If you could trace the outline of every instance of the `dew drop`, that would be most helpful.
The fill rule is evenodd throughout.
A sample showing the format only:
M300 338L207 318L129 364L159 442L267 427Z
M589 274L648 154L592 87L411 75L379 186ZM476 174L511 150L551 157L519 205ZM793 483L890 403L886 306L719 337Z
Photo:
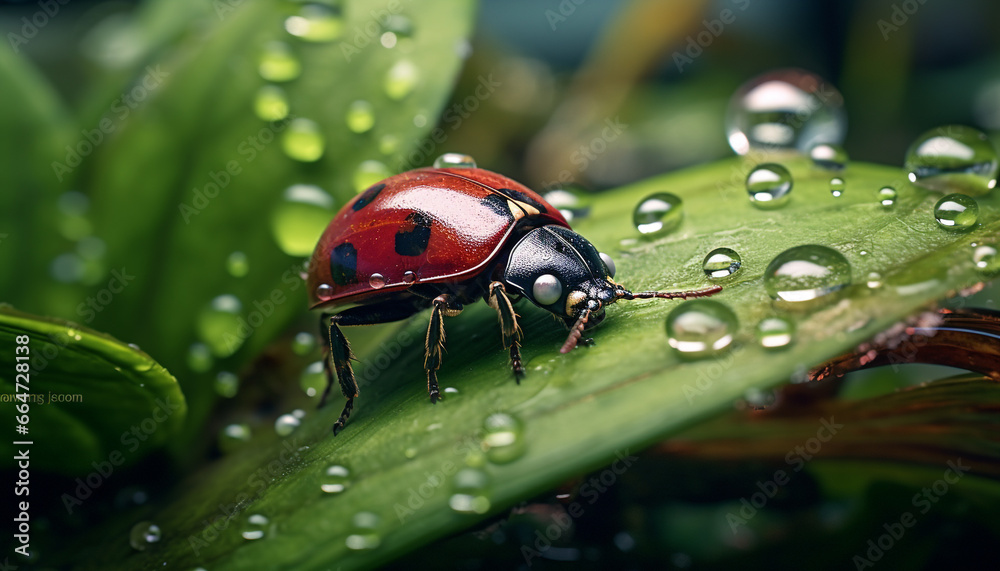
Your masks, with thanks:
M383 87L386 94L391 100L400 100L412 93L418 82L419 78L419 74L418 69L414 63L407 59L401 59L394 64L387 72L383 82Z
M498 464L503 464L511 462L519 458L524 454L526 446L523 436L523 427L521 421L512 415L505 413L493 413L486 417L483 424L483 432L482 447L486 454L489 461Z
M349 485L349 480L350 472L346 467L336 464L332 464L325 469L323 473L320 487L323 492L329 494L338 494L343 492Z
M249 271L248 257L244 252L238 251L234 251L227 257L225 265L227 272L234 277L245 277Z
M882 207L887 209L893 207L896 201L898 194L894 187L888 186L884 186L879 190L878 195L879 201Z
M374 107L370 102L363 100L356 100L349 105L346 112L345 119L348 129L353 132L359 134L367 132L373 128L375 121Z
M269 523L269 519L265 516L261 514L250 514L243 527L241 534L244 539L249 540L255 540L263 538L267 534Z
M341 36L344 25L343 19L339 6L322 4L310 3L302 6L296 14L287 18L284 24L286 31L290 34L302 40L312 42L329 42L337 39Z
M131 528L129 536L129 542L132 548L138 551L142 551L148 548L152 544L159 542L162 537L161 529L154 523L147 521L143 521L136 524Z
M827 302L833 301L833 294L847 287L851 282L851 266L843 255L829 247L818 245L804 245L788 249L776 256L764 271L764 287L772 299L803 307L809 302L816 300Z
M356 192L361 192L391 175L388 167L382 162L375 160L366 160L359 164L353 175L353 181Z
M729 248L716 248L707 254L703 261L703 270L708 277L714 279L719 279L728 277L736 273L741 267L742 260L740 256L736 251Z
M234 398L238 392L239 386L239 379L237 375L231 372L226 371L222 371L217 374L213 384L214 389L217 394L225 398Z
M459 396L459 390L454 387L445 387L442 391L443 395L447 398L453 398Z
M954 193L944 196L937 202L934 208L934 216L937 223L942 229L958 232L965 232L971 230L976 224L978 220L979 208L976 200L966 195Z
M208 346L215 357L226 357L236 352L242 345L243 336L237 335L240 324L242 305L240 301L236 296L229 294L222 294L213 299L199 312L196 324L199 339Z
M302 184L296 184L285 189L279 202L271 215L271 227L272 235L280 249L287 255L297 257L311 254L318 240L334 215L334 199L325 191L317 186Z
M218 445L221 452L225 454L230 453L241 448L249 443L252 435L250 427L244 423L234 423L226 426L220 431Z
M795 330L795 326L790 320L780 317L769 317L760 321L756 327L755 335L758 342L764 349L781 349L790 345L793 341Z
M302 162L315 162L321 158L325 150L325 139L318 124L310 119L296 118L289 123L282 135L281 142L282 149L289 158Z
M549 204L558 209L565 219L569 222L586 217L589 214L591 206L591 200L588 194L581 189L574 186L567 185L551 189L543 193L542 196Z
M352 517L351 524L351 532L345 540L346 546L352 550L369 550L377 548L381 542L381 538L378 532L379 518L376 514L369 512L358 512Z
M843 147L839 145L826 143L820 143L810 148L809 155L815 166L828 170L841 170L846 167L849 159L847 153Z
M475 468L464 468L457 472L453 478L452 487L452 494L449 498L449 505L454 512L465 514L483 514L489 511L491 504L488 493L490 482L489 476L485 471Z
M301 423L300 419L296 415L287 413L279 416L276 420L274 426L277 435L283 437L288 436L294 432L299 427Z
M637 230L642 234L650 236L662 235L670 232L679 226L683 218L684 212L681 198L671 193L662 192L649 195L639 203L633 212L633 223Z
M206 372L210 370L214 364L214 359L211 351L208 346L203 343L193 343L189 348L186 360L189 367L192 371L200 373Z
M870 289L877 289L883 286L883 277L879 272L873 271L869 272L866 278L866 286Z
M793 184L792 175L783 165L768 163L757 166L749 174L746 181L747 191L752 204L761 209L770 209L779 208L788 203Z
M332 298L334 294L334 290L332 286L328 284L319 284L316 289L316 294L317 298L321 301L326 301Z
M743 84L732 97L727 110L726 131L729 144L738 155L745 155L753 149L762 150L796 149L803 154L820 143L841 144L846 133L846 116L842 97L836 88L815 74L800 69L781 69L758 76Z
M1000 272L1000 257L996 248L989 245L980 245L973 250L973 261L977 270L984 274L990 275L995 273Z
M386 280L383 275L378 273L373 273L369 278L369 285L374 289L379 289L383 288L386 284Z
M433 164L434 168L477 168L477 164L474 158L469 155L458 153L445 153L436 158Z
M289 105L285 91L280 87L272 85L265 85L260 88L255 96L254 105L254 111L258 118L264 121L278 121L287 117L289 113Z
M391 134L384 134L379 140L379 151L385 155L390 155L394 153L398 150L400 141L398 136Z
M831 194L834 198L838 198L842 195L845 188L845 183L844 179L837 177L830 179L830 190Z
M410 284L416 282L416 274L412 271L405 271L402 277L402 282Z
M673 309L667 316L666 327L668 342L683 358L696 359L715 355L726 349L731 343L738 324L736 316L728 306L715 300L697 299L684 302Z
M960 125L948 125L929 130L921 135L909 148L906 155L905 165L910 181L925 188L947 192L961 192L968 195L977 196L985 194L995 187L998 173L998 161L997 152L986 135L977 129Z
M301 64L290 46L283 42L274 41L266 44L261 53L258 64L258 71L262 78L268 81L285 82L296 79L301 73Z
M299 385L310 398L320 394L325 388L327 383L325 374L323 361L316 361L305 368L299 379Z
M315 350L317 344L316 337L312 334L304 331L296 334L292 341L291 347L293 352L298 355L306 355Z

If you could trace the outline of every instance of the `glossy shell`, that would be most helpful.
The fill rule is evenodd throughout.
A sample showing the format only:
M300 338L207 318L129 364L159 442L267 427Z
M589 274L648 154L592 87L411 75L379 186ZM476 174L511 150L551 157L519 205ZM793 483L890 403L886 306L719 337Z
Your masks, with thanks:
M474 277L494 261L515 229L524 225L537 226L552 224L569 227L563 216L536 193L509 178L481 169L428 169L410 171L385 179L357 196L337 214L322 235L310 261L307 285L312 308L355 303L370 303L418 283L458 282ZM323 284L329 285L323 298L318 297L317 290Z

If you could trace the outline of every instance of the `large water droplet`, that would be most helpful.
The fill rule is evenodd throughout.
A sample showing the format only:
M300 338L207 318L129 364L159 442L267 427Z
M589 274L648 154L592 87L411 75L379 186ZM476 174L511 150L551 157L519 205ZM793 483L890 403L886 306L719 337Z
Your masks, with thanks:
M238 392L239 386L239 377L232 372L224 371L220 371L216 376L213 386L217 394L225 398L234 398Z
M521 457L524 453L526 446L523 436L523 428L520 420L508 413L495 413L486 417L483 424L483 434L482 447L491 462L499 464L509 463Z
M361 192L391 175L388 167L382 162L375 160L366 160L359 164L354 173L353 181L356 192Z
M341 36L344 24L342 14L339 6L313 3L302 5L297 14L287 18L284 25L287 32L300 39L311 42L327 42L335 40Z
M307 395L311 397L318 395L325 389L327 383L325 374L323 361L316 361L308 366L303 372L299 382L300 386Z
M303 162L315 162L321 158L325 150L325 139L318 124L310 119L296 118L290 122L282 134L281 143L282 148L287 156L292 159Z
M254 105L254 111L258 118L265 121L277 121L283 119L288 116L289 110L289 104L284 90L278 86L270 85L265 85L260 88L255 96Z
M792 175L783 165L768 163L757 166L749 174L746 181L746 187L751 203L756 207L763 209L772 209L781 207L788 203L793 185Z
M483 514L489 511L491 504L488 494L490 481L488 475L483 470L475 468L465 468L458 471L453 478L453 492L449 499L449 505L455 512L467 514Z
M230 294L222 294L211 300L199 313L197 323L197 330L200 340L205 343L216 357L226 357L233 354L242 346L244 339L239 333L242 305L239 299Z
M334 290L332 286L328 284L319 284L316 289L316 294L317 298L321 301L326 301L332 298L334 294Z
M821 143L810 148L809 155L815 166L828 170L840 170L845 168L849 159L846 151L842 146L833 144Z
M843 99L838 90L815 74L797 69L781 69L756 77L742 85L730 99L726 119L726 131L729 144L737 154L745 155L752 149L767 150L796 149L803 154L819 143L841 144L846 133L846 115L843 108Z
M790 320L780 317L769 317L760 321L756 328L755 335L758 342L764 349L780 349L789 346L793 340L795 331L795 326Z
M670 312L666 320L666 328L669 344L684 358L696 359L715 355L727 348L731 343L738 324L736 316L728 306L718 301L705 299L696 299L683 302Z
M419 78L419 74L418 69L414 63L407 59L401 59L394 64L387 72L383 83L384 91L389 98L395 100L401 100L411 93L417 85Z
M346 467L336 464L332 464L325 469L322 476L320 488L324 493L333 494L338 494L344 491L349 485L349 480L350 472Z
M716 248L707 254L703 261L703 270L708 278L717 279L725 278L734 274L741 268L742 261L740 256L736 251L729 248Z
M379 289L383 288L387 284L386 279L383 275L378 273L373 273L369 278L369 285L374 289Z
M773 299L791 304L804 304L815 300L832 301L835 296L831 295L851 284L851 266L843 255L829 247L818 245L804 245L788 249L776 256L764 271L764 283L766 291Z
M433 164L434 168L477 168L477 164L474 158L469 155L458 153L445 153L436 158Z
M378 532L379 519L376 514L369 512L358 512L352 518L351 534L345 539L345 543L348 548L352 550L368 550L377 548L381 542L381 538Z
M830 191L832 196L836 198L840 197L842 195L846 185L844 179L837 177L830 179Z
M274 41L266 44L262 50L258 64L258 72L265 80L277 82L286 82L298 78L301 72L301 63L289 45L283 42Z
M334 199L322 189L314 185L297 184L287 188L283 194L282 199L272 213L271 220L272 235L282 251L291 256L307 256L313 251L319 238L333 217Z
M225 265L228 273L234 277L245 277L249 271L249 267L248 258L246 254L240 251L234 251L227 257Z
M279 416L276 420L274 426L276 434L282 437L288 436L294 432L299 427L301 423L300 419L296 415L287 413Z
M375 122L374 106L369 102L364 100L356 100L349 105L345 117L346 123L350 131L360 134L371 130Z
M129 536L129 542L132 548L139 551L143 551L152 544L158 542L162 537L161 529L154 523L147 521L143 521L135 524L131 529Z
M241 534L244 539L249 540L255 540L263 538L267 534L269 525L269 519L265 516L261 514L250 514L243 527Z
M1000 272L1000 255L995 247L988 245L980 245L973 250L973 261L977 270L984 274L990 275L995 273Z
M976 200L966 195L954 193L942 197L936 204L934 208L934 217L940 227L950 231L963 232L971 230L976 224L978 220L979 208Z
M226 453L232 452L241 448L250 442L252 434L249 426L244 423L234 423L226 426L220 431L218 445L221 452Z
M895 205L898 194L894 187L888 186L884 186L879 190L878 195L879 201L882 207L888 209Z
M642 234L652 236L666 234L678 227L683 218L683 203L681 198L671 193L662 192L649 195L639 203L633 213L633 222L637 230Z
M959 192L975 196L986 194L996 185L998 166L997 152L985 134L973 128L959 125L949 125L932 129L921 135L908 149L905 164L910 181L926 188L948 192Z

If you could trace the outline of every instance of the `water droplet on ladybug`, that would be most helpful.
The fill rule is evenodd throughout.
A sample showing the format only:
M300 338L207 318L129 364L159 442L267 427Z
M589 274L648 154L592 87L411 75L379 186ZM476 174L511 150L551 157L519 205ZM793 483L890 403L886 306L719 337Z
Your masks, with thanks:
M321 301L325 301L331 299L334 291L332 286L328 284L321 284L317 286L316 293L317 298Z
M703 261L703 271L709 278L716 279L720 279L728 277L740 270L742 262L741 256L736 251L729 248L716 248L707 254Z
M374 107L370 102L363 100L358 100L351 103L348 107L345 118L349 130L358 134L365 133L373 128L375 121Z
M979 211L978 203L971 197L961 194L954 193L942 197L936 204L934 208L934 216L937 223L942 229L958 232L963 232L971 230L977 224Z
M282 134L281 143L282 149L289 158L302 162L315 162L321 158L325 150L325 139L318 124L310 119L296 118L290 122Z
M446 153L436 158L433 164L434 168L478 168L475 159L469 155L458 153Z
M905 164L910 181L925 188L941 191L958 191L966 195L979 196L989 193L996 185L998 169L998 158L996 150L986 135L977 129L960 125L948 125L929 130L921 135L908 149Z
M668 315L666 321L666 329L669 343L684 359L696 359L715 355L726 349L731 343L738 324L736 316L728 306L718 301L705 299L697 299L684 302L673 309Z
M835 294L851 284L851 266L844 256L834 249L820 245L804 245L788 249L776 256L765 270L764 277L765 289L772 299L796 306L821 299L825 302L834 302Z
M758 166L749 173L746 182L746 188L752 205L761 209L770 209L779 208L788 203L793 185L792 175L784 166L773 163L766 163Z
M372 288L376 289L380 289L386 285L386 280L384 276L378 273L373 273L369 278L369 284Z
M416 274L412 271L405 271L402 277L402 281L409 284L416 282Z
M276 82L287 82L298 78L301 73L301 64L290 45L284 42L274 41L266 44L262 49L258 63L258 72L264 80Z
M681 198L671 193L662 192L649 195L639 203L633 213L633 222L637 230L644 235L656 236L668 233L678 227L683 218L683 203Z

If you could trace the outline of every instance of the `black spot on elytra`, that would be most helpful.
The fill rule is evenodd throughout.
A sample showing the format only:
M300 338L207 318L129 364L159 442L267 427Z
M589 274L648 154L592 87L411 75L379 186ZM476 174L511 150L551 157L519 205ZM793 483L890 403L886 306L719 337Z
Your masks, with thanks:
M385 188L386 184L384 183L378 183L365 190L363 194L356 200L352 206L352 210L357 211L374 201L380 192Z
M332 280L339 285L345 285L357 283L357 251L351 243L346 242L333 248L330 259L330 263Z
M404 256L418 256L426 250L431 233L432 219L423 212L416 211L409 214L395 236L395 250L397 254Z
M546 213L547 209L543 204L521 191L512 189L500 188L495 190L513 200L528 204L536 208L541 213Z
M507 200L496 194L490 194L482 199L481 198L481 203L492 211L497 215L502 217L512 222L515 219L509 209Z

